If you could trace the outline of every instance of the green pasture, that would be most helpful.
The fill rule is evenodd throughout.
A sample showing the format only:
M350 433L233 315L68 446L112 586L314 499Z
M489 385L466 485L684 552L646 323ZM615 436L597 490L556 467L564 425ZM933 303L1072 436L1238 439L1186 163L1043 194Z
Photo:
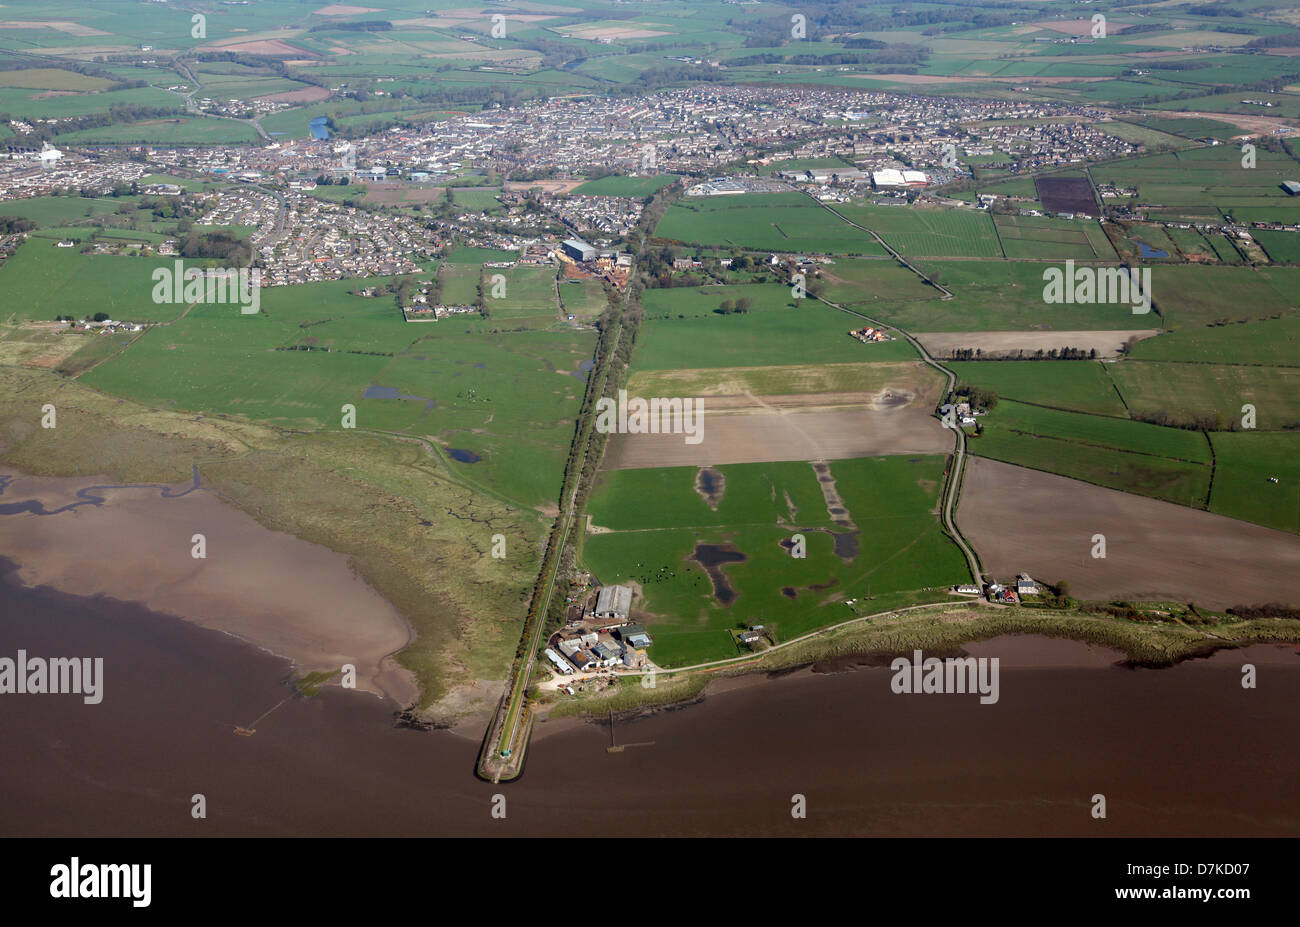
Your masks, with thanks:
M849 329L863 326L862 320L830 308L813 299L794 300L789 289L776 284L694 288L647 289L641 298L647 316L641 327L633 367L640 370L781 365L791 363L843 363L870 360L914 360L914 350L903 340L866 345L848 336ZM719 315L715 311L725 299L752 298L754 306L748 314Z
M831 461L829 465L835 485L855 527L857 550L850 558L838 556L830 530L846 531L833 525L811 464L795 462L719 466L726 485L716 512L711 510L694 488L697 470L692 467L607 472L600 476L590 504L593 523L611 532L587 535L582 559L604 583L636 582L645 594L638 606L655 641L650 654L659 665L672 666L737 654L730 630L763 623L783 640L854 616L847 601L930 587L938 597L947 586L970 579L959 551L940 530L934 512L943 475L944 457L918 456ZM706 571L689 558L699 543L734 546L747 560L719 568L736 594L728 605L719 602ZM780 543L798 532L806 538L807 558L794 559ZM656 506L642 504L653 496Z

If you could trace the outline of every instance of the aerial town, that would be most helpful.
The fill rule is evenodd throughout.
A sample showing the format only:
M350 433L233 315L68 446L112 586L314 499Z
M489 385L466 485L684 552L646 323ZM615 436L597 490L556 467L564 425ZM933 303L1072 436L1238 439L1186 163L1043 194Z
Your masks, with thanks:
M961 160L1002 151L1012 172L1119 157L1139 149L1089 123L1103 117L1089 108L1020 101L979 101L825 89L727 87L674 90L638 99L564 99L482 112L339 143L326 139L272 142L261 147L151 148L60 150L47 145L39 152L0 154L0 198L64 194L103 195L116 189L199 201L201 224L252 226L250 243L265 286L414 272L452 243L515 252L525 259L530 249L618 283L629 265L617 265L619 249L639 220L643 203L635 196L565 195L577 182L566 178L617 171L637 175L676 174L688 179L684 195L706 197L803 190L830 202L875 191L878 203L905 202L962 176ZM326 190L418 191L482 177L506 179L500 211L457 210L450 198L409 209L362 206L356 199L321 196ZM200 193L142 180L159 173L221 183ZM1251 228L1287 228L1272 222L1224 222L1207 225L1247 239ZM783 161L835 157L854 167L782 169ZM1100 194L1128 217L1149 218L1122 205L1124 191L1103 189ZM988 197L976 203L936 196L946 206L989 208ZM591 252L562 244L586 235L596 242Z

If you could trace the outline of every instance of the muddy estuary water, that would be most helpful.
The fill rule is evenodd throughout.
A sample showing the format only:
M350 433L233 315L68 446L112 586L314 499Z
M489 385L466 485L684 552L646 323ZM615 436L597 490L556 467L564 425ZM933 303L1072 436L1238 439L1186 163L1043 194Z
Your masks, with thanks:
M289 664L232 636L120 602L22 586L8 563L0 587L0 655L97 656L104 658L103 702L89 706L73 695L0 695L0 834L517 834L1300 834L1300 796L1294 786L1300 743L1294 735L1300 695L1300 656L1294 647L1260 645L1158 671L1116 667L1113 653L1071 642L1016 636L969 646L969 653L1001 660L1000 699L990 706L969 695L894 695L888 666L855 666L852 660L783 675L724 681L698 705L614 725L613 737L625 750L611 754L609 726L555 721L539 724L522 780L496 788L472 776L479 735L394 729L394 701L374 695L330 689L316 699L286 699ZM207 796L209 819L191 820L189 799L198 792ZM1243 691L1239 681L1245 661L1258 667L1259 688ZM794 793L807 796L808 817L795 821L788 813ZM490 799L498 791L507 797L507 819L490 818ZM1107 795L1108 819L1090 818L1089 798ZM256 721L254 736L232 733Z

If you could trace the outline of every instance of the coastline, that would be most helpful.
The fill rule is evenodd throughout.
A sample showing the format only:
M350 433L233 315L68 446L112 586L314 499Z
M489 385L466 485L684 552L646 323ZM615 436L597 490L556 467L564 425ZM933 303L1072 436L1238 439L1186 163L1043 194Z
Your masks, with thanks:
M114 485L111 477L35 478L6 467L2 473L12 477L0 494L0 555L16 564L14 579L29 587L45 586L74 595L99 596L140 604L154 611L231 635L290 662L297 673L330 672L349 662L357 667L356 689L394 701L400 709L414 703L420 694L413 675L393 658L414 639L413 631L397 610L354 571L347 556L264 526L212 490L201 487L113 487L78 496L79 489ZM206 557L193 557L194 535L203 534Z
M1216 632L1232 629L1234 638L1215 637L1174 622L1154 626L1105 617L1078 608L1061 613L1038 610L980 609L977 615L970 606L957 605L909 619L881 615L774 652L737 666L683 672L660 671L655 689L642 689L638 677L623 678L615 691L542 705L549 723L570 720L599 724L611 716L618 723L687 708L717 695L793 675L831 675L885 665L895 656L910 656L915 648L935 656L953 656L981 648L994 639L1026 638L1059 639L1099 649L1114 656L1105 663L1132 669L1161 669L1254 645L1300 646L1300 621L1240 620L1213 626ZM1048 669L1053 667L1031 662L1031 668Z

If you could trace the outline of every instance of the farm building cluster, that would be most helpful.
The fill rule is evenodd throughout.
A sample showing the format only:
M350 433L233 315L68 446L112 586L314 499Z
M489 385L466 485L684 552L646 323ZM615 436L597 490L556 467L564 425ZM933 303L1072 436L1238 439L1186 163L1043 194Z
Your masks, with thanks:
M585 596L576 609L571 610L567 625L550 639L545 655L552 668L562 675L619 668L640 669L647 665L646 649L654 641L643 626L631 622L630 616L633 590L630 586L613 585L598 588L594 596Z
M551 258L561 266L565 279L579 279L602 278L620 290L625 286L633 265L633 255L629 252L598 248L578 237L562 241L560 247L551 252Z
M992 602L1007 604L1017 604L1027 596L1036 596L1040 594L1039 585L1028 574L1020 573L1013 584L1004 584L997 582L986 583L983 588L974 584L962 584L952 587L951 592L962 595L985 596Z
M865 327L849 330L848 334L863 343L874 343L894 340L893 337L883 330L872 327Z

